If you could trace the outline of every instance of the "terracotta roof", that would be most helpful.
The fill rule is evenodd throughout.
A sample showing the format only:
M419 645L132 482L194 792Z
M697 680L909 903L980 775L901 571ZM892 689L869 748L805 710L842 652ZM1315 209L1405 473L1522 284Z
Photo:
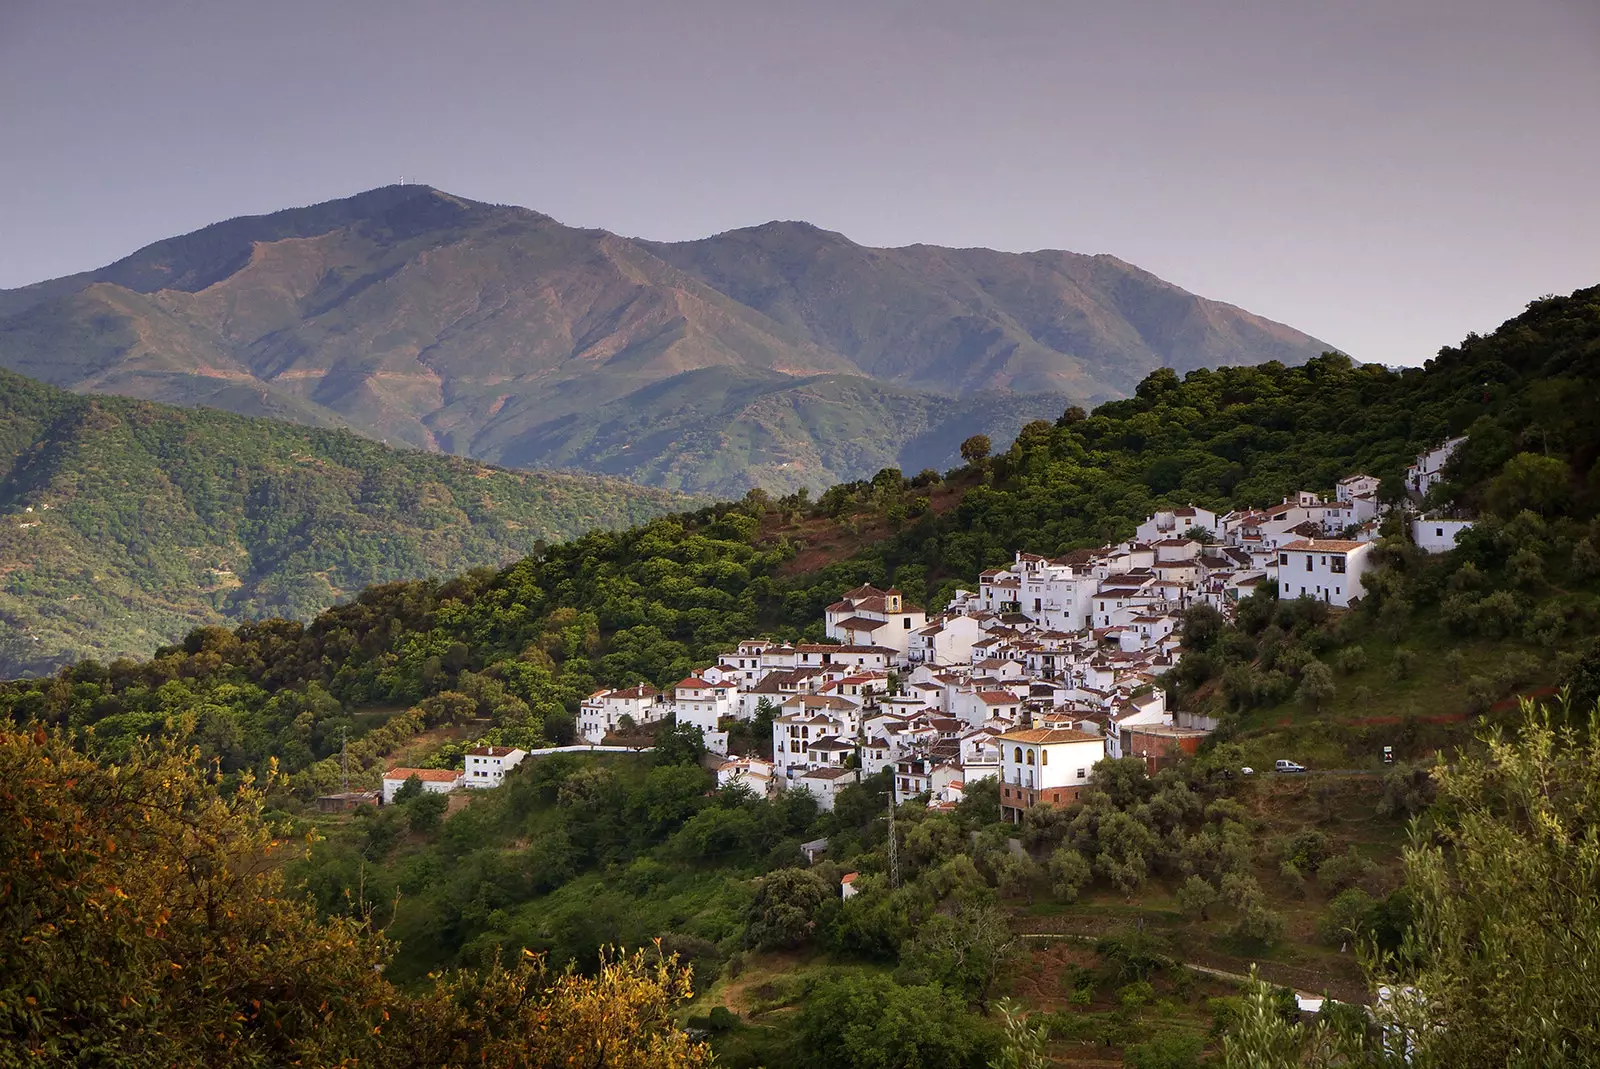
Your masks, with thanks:
M423 782L452 782L463 777L464 773L459 770L433 769L422 769L395 767L386 771L383 778L387 781L397 779L403 781L415 776Z
M804 774L801 778L806 779L836 780L848 776L854 776L857 770L851 769L829 767L814 769Z
M518 748L499 746L484 746L467 751L469 755L475 756L498 757L507 756L515 752L519 752Z
M841 883L847 885L851 884L857 880L859 874L856 872L851 872L841 876Z
M1029 744L1048 744L1082 742L1101 742L1102 737L1071 729L1031 729L1007 733L998 737L1002 741Z
M858 616L854 616L837 622L835 626L841 629L857 631L874 631L888 626L888 622Z
M1005 691L993 691L987 690L978 692L977 697L988 704L1014 704L1020 700L1013 694Z
M1369 544L1364 542L1345 540L1305 539L1286 544L1279 548L1285 551L1320 552L1334 553L1339 552L1347 552Z

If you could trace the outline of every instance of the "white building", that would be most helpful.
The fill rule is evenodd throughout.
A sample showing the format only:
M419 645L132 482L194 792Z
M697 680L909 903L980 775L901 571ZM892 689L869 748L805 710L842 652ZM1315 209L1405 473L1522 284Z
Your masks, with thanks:
M677 722L698 726L706 737L717 731L723 718L733 716L738 708L736 687L731 682L713 683L697 675L685 678L672 688L672 711Z
M912 633L908 653L908 660L913 665L947 666L971 663L973 644L985 636L978 619L968 615L940 616Z
M396 767L385 771L382 782L382 799L384 804L392 803L396 794L409 778L415 776L420 781L423 791L430 793L448 793L454 790L461 784L463 773L457 770L423 769Z
M581 701L577 723L577 734L589 743L600 744L609 735L618 730L623 716L629 716L635 725L642 726L665 718L668 709L656 689L642 682L630 689L600 689Z
M910 646L910 634L927 624L926 614L920 607L904 604L902 594L898 589L880 590L870 585L864 585L846 593L840 601L827 607L824 620L826 636L841 644L882 647L895 651L898 660L904 661Z
M1279 547L1278 594L1280 599L1308 597L1339 607L1347 607L1364 593L1361 576L1372 569L1371 556L1374 546L1369 542L1314 539L1303 539Z
M526 751L518 748L487 746L469 750L465 757L462 786L473 788L490 788L500 786L506 773L527 757Z
M1183 537L1189 529L1202 529L1220 537L1218 516L1212 511L1192 506L1163 511L1158 511L1137 528L1135 538L1141 542L1153 542L1168 538Z
M1069 729L1031 729L1005 733L996 739L1001 748L1001 797L1002 819L1020 823L1022 812L1036 804L1063 806L1072 804L1087 784L1094 765L1105 757L1105 742L1100 736Z
M716 773L718 788L725 788L736 784L746 786L758 797L767 797L774 779L774 764L758 757L749 756L728 759L719 766Z
M837 767L814 768L794 780L797 786L810 792L817 799L820 810L829 811L834 809L838 792L844 788L859 781L859 770Z
M1442 480L1442 471L1449 459L1465 440L1465 436L1450 439L1437 446L1418 455L1416 462L1408 467L1405 479L1406 486L1413 494L1422 495Z
M1422 517L1412 521L1412 535L1414 543L1421 549L1432 554L1443 553L1454 549L1461 533L1473 526L1473 520L1433 519Z

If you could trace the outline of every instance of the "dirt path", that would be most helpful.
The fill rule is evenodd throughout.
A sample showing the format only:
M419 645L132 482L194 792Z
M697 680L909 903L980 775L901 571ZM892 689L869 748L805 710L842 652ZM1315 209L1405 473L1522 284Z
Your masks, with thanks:
M1249 981L1248 971L1236 971L1239 965L1256 967L1259 976L1271 982L1294 990L1297 996L1316 999L1323 998L1325 993L1342 1001L1360 1004L1365 1002L1366 992L1355 985L1337 980L1324 984L1325 990L1308 990L1303 986L1325 979L1314 975L1310 970L1277 962L1241 962L1227 961L1236 969L1226 969L1198 962L1185 961L1180 963L1189 970L1232 982L1242 984ZM1043 940L1060 939L1091 943L1097 940L1097 936L1080 933L1018 933L1020 938L1027 940Z

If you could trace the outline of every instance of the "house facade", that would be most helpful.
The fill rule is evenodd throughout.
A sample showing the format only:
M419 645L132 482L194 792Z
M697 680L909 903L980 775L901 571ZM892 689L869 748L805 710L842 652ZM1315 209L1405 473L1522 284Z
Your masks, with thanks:
M1040 804L1063 806L1072 804L1087 784L1094 765L1106 756L1102 737L1077 730L1037 728L1004 733L996 739L1001 748L1001 808L1003 820L1018 824L1026 808Z
M397 792L413 776L417 777L424 791L430 793L449 793L461 785L463 774L460 770L422 769L396 767L385 771L382 781L382 800L385 805L392 803Z
M1303 539L1280 546L1278 568L1278 594L1280 599L1310 597L1336 607L1347 607L1365 593L1361 577L1372 569L1371 556L1374 546L1369 542L1316 539Z

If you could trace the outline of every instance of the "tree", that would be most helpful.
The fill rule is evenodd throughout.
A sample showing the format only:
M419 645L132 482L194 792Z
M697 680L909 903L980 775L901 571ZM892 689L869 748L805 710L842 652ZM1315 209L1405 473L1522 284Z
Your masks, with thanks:
M1048 859L1047 868L1051 883L1051 890L1057 899L1066 903L1076 902L1081 890L1092 880L1092 872L1089 864L1078 851L1067 847L1057 849Z
M1043 1025L1029 1025L1023 1014L1021 1005L1009 999L1003 998L995 1002L995 1008L1001 1019L1004 1036L999 1052L987 1062L988 1069L1048 1069L1053 1063L1047 1051L1048 1029Z
M975 434L964 440L960 446L960 455L970 465L979 467L989 456L992 448L990 440L986 434Z
M815 935L821 906L833 897L832 889L814 871L789 867L775 871L757 881L755 894L747 911L745 941L748 946L763 949L794 948L807 942Z
M320 917L307 897L286 890L280 858L286 840L261 821L262 791L247 775L229 789L199 768L196 752L164 743L131 745L113 768L87 758L66 734L0 727L0 866L0 1007L0 1063L129 1066L201 1065L235 1069L265 1065L488 1065L495 1069L582 1064L608 1069L697 1069L710 1064L710 1052L677 1030L672 1014L689 993L689 975L668 957L609 956L596 976L553 975L532 955L403 991L384 977L393 947L360 916Z
M436 830L441 823L448 809L448 798L443 794L435 792L427 792L418 795L405 804L410 830L415 833L426 834Z
M902 954L902 960L931 980L965 993L981 1005L985 1005L991 989L1015 952L1016 941L1010 932L1004 914L992 904L958 905L953 912L934 914L922 924L915 938Z
M1377 979L1411 994L1387 1007L1389 1017L1412 1035L1418 1065L1574 1066L1600 1064L1600 834L1595 831L1600 805L1600 708L1591 707L1582 726L1555 726L1551 713L1525 701L1518 738L1496 731L1483 736L1484 754L1467 751L1433 770L1439 793L1434 828L1415 827L1403 857L1414 920L1398 954L1386 962Z
M1297 698L1314 712L1319 710L1324 703L1335 695L1336 687L1331 669L1321 661L1313 660L1302 669L1301 679L1297 692Z
M1196 875L1190 875L1177 890L1176 895L1180 908L1202 920L1207 919L1209 909L1218 901L1219 895L1216 888L1208 881Z
M1510 518L1525 510L1541 515L1551 515L1565 503L1570 493L1570 470L1566 461L1559 458L1530 453L1519 453L1506 462L1501 472L1490 484L1486 492L1486 502L1498 516Z
M998 1047L997 1037L967 1011L964 1001L936 985L900 986L881 974L851 975L830 975L817 983L799 1013L798 1038L802 1064L842 1069L969 1069Z
M1129 814L1119 810L1111 813L1102 820L1099 830L1100 851L1095 862L1096 871L1108 878L1127 896L1131 895L1148 877L1148 860L1156 850L1157 842L1154 832L1147 826Z
M422 780L417 774L413 773L402 784L393 797L392 804L403 804L423 794L424 790Z
M702 729L696 725L675 721L663 728L657 736L654 749L654 760L657 765L698 765L706 750Z
M1038 864L1029 856L1008 851L1001 858L996 868L997 889L1001 895L1008 897L1025 897L1032 904L1034 889L1040 874Z

